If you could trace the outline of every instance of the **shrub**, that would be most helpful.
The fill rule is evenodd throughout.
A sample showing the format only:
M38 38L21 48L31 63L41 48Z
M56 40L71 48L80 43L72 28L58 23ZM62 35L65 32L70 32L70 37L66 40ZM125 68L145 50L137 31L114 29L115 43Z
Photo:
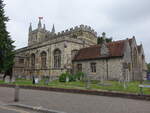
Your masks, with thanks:
M82 72L77 72L75 75L76 80L83 80L84 79L84 75L86 75Z
M66 78L68 77L68 73L62 73L59 77L59 82L66 82Z
M72 81L76 81L76 76L74 75L70 75L69 78L70 83Z
M69 82L70 82L78 80L83 80L84 76L84 73L82 72L78 72L74 75L72 75L66 72L67 73L62 73L59 77L59 82L66 82L67 76L69 80Z
M69 82L77 80L76 79L76 77L75 76L68 73L62 73L59 77L59 81L62 82L66 82L67 76L69 80Z

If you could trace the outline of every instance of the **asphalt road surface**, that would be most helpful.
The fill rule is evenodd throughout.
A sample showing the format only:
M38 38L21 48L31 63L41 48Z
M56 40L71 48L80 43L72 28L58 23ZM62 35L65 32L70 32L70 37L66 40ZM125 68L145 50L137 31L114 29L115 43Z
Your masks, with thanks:
M10 109L9 108L0 106L0 113L20 113L20 112Z
M113 97L101 96L87 95L81 94L63 93L47 91L31 90L25 89L21 89L20 92L20 100L18 104L22 104L39 107L41 106L41 107L54 110L61 111L69 113L150 113L150 101L138 100L122 98ZM12 88L6 88L0 87L0 101L7 103L13 103L14 95L14 89ZM16 112L18 111L13 111Z
M0 113L41 113L39 112L33 111L31 110L18 108L16 107L4 106L0 106Z

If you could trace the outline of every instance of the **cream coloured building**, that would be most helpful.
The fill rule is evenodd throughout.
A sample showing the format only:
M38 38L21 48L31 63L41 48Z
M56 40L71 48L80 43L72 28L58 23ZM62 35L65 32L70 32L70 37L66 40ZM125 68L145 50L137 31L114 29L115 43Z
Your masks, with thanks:
M61 32L55 33L55 29L54 24L51 31L46 30L45 24L42 27L41 20L39 20L38 27L37 29L33 30L31 24L29 28L28 42L28 46L20 49L16 50L15 64L13 70L14 76L19 77L31 78L33 75L39 77L48 76L56 78L62 73L67 71L71 73L75 73L81 71L93 79L119 80L123 79L132 80L142 80L145 75L146 66L145 65L145 60L144 51L142 45L138 46L136 43L135 37L119 41L115 41L110 43L104 43L101 45L97 45L97 34L91 27L83 25L77 26Z
M39 20L38 27L37 29L33 30L31 24L29 28L28 42L28 46L17 50L16 51L15 63L13 71L14 76L23 76L29 78L33 76L40 76L38 77L50 75L51 76L59 76L61 73L72 70L72 60L73 56L76 51L82 49L80 48L88 47L97 43L97 34L91 27L83 25L77 26L73 28L71 28L61 32L55 33L55 31L54 24L51 31L46 30L45 25L43 26L42 27L41 20Z

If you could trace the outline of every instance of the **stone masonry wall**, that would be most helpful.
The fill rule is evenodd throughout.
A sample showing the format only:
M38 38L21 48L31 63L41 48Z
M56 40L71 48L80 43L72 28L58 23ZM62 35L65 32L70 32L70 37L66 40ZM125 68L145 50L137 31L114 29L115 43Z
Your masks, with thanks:
M92 44L86 42L84 45L83 41L77 39L73 39L68 37L63 37L56 39L50 42L50 41L42 43L38 45L35 45L31 47L24 48L17 51L18 53L15 55L20 56L27 56L29 59L34 52L35 56L35 67L33 70L31 67L31 58L28 63L27 62L26 58L24 58L24 64L30 64L29 65L29 67L24 66L23 68L15 68L14 71L14 75L19 76L21 75L26 76L30 76L30 77L34 75L35 76L43 76L47 75L54 76L58 76L62 73L72 68L72 63L71 52L74 50L78 50L84 47L87 47ZM54 56L53 54L55 49L59 49L61 52L61 68L59 69L55 69L54 66ZM46 67L45 69L41 69L41 58L40 56L43 51L47 53L47 58ZM18 63L18 61L14 61L16 62L15 64L19 66ZM22 71L23 70L25 71Z
M122 75L122 59L120 58L113 58L111 59L107 59L109 60L105 59L98 60L82 61L75 61L74 64L75 70L73 71L77 72L77 64L82 64L82 70L86 75L91 76L92 79L102 80L100 79L108 80L106 79L111 80L119 80L119 79ZM91 70L91 66L90 64L92 63L96 63L96 73L92 73Z

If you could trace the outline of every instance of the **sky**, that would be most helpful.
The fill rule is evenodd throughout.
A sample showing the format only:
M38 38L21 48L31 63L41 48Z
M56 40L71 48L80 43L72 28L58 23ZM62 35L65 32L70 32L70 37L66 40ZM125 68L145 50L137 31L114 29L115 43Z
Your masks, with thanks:
M46 25L46 29L51 30L54 23L56 32L59 32L81 24L88 25L92 27L100 36L102 32L106 32L107 37L113 37L113 40L119 40L129 38L135 36L138 44L143 44L145 53L146 61L150 63L150 40L149 42L150 36L150 0L4 0L5 5L6 4L5 8L6 16L8 16L10 20L7 24L7 28L12 38L15 42L16 49L27 46L28 36L28 32L29 24L32 23L33 30L37 28L38 21L38 17L43 17L42 23Z

